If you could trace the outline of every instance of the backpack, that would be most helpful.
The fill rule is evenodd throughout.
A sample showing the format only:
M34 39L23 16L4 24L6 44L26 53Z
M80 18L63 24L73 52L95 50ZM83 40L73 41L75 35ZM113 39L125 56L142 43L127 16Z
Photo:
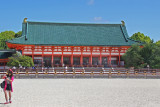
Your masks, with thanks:
M3 88L5 87L5 81L4 81L0 84L2 89Z

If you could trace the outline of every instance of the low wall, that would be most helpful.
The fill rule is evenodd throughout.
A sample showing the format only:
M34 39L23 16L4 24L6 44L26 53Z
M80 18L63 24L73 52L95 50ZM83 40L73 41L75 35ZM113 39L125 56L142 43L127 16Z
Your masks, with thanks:
M27 70L18 69L14 70L13 69L15 78L160 78L160 70L158 69L132 69L114 68L73 68L75 69L71 68L66 69L64 68L58 68L56 69L25 69ZM6 74L6 70L5 72L0 72L0 75L4 75Z

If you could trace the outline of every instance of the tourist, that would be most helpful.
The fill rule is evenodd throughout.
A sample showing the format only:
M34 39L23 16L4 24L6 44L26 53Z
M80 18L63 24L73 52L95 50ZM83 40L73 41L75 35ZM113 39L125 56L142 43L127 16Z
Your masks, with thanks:
M23 67L23 72L25 72L26 67Z
M21 72L23 68L21 65L19 66L20 72Z
M13 72L10 68L8 72L6 75L7 76L2 77L5 79L5 84L4 91L5 95L6 103L3 104L5 104L12 103L11 98L11 92L13 92L12 83L14 79ZM8 102L7 91L9 94L9 100Z
M16 67L14 65L13 68L12 68L14 72L16 71Z

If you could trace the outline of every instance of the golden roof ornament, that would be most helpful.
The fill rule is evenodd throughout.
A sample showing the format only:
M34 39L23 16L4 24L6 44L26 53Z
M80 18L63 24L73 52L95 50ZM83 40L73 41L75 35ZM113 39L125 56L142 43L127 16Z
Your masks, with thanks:
M123 26L125 26L125 22L123 20L121 21Z
M23 23L27 23L27 18L24 18Z

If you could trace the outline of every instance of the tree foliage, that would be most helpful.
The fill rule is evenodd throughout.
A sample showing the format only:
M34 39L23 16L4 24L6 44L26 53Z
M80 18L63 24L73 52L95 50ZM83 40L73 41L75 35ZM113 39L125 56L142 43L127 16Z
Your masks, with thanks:
M9 57L9 62L7 64L8 66L12 66L13 68L13 66L18 67L21 65L21 66L26 67L30 67L34 66L34 64L32 58L28 56L23 55L23 56L16 53L17 54L15 54L11 57Z
M15 34L15 38L21 37L22 35L22 31L20 31Z
M1 32L0 35L0 49L6 49L6 43L4 43L8 40L16 38L21 36L22 35L22 31L20 31L16 33L13 31L3 31L5 32Z
M151 59L149 63L150 64L152 68L160 68L160 47L159 47L156 45L153 46L155 47L151 50L153 51L151 55Z
M122 56L122 59L124 59L126 63L125 62L125 67L128 67L126 68L131 67L137 67L135 68L141 67L139 66L143 63L143 59L141 55L140 54L140 50L141 50L138 44L133 45L131 48L128 49L126 53Z
M155 45L153 44L148 43L143 45L145 46L141 49L140 54L142 56L145 63L149 64L151 59L152 59L152 55L154 54L153 50L155 47Z
M12 39L15 38L15 32L13 31L3 31L5 32L1 32L1 34L0 38L6 40Z
M151 68L160 68L160 47L159 47L154 43L146 43L148 44L144 44L143 48L139 48L141 47L138 45L134 45L130 48L127 51L122 57L126 63L125 64L126 67L130 67L141 68L147 67L148 64L150 67Z
M138 32L138 33L133 34L130 38L134 40L140 41L146 43L152 43L154 41L152 40L151 40L149 36L146 36L142 33Z
M160 46L160 40L155 43L157 44L155 45Z

